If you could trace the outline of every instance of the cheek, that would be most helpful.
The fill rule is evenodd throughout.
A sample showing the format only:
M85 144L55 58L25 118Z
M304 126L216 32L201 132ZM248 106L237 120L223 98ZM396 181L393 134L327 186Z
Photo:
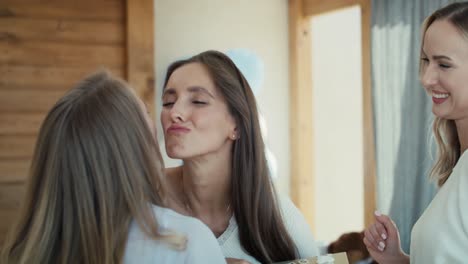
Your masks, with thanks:
M169 120L169 114L166 110L162 110L162 111L160 115L160 120L161 124L163 127L164 129L167 125Z

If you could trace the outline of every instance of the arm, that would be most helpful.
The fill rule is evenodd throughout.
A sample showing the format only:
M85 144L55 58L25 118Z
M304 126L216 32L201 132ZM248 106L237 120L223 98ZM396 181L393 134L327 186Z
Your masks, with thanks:
M311 230L304 216L292 202L288 197L283 196L279 195L279 204L285 225L288 232L296 245L298 252L300 258L308 258L320 255L319 254L319 251L314 238L312 234Z

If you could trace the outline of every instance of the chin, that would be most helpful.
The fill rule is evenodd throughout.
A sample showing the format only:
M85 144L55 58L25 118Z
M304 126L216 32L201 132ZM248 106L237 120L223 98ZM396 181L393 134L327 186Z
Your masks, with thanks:
M188 157L189 155L183 151L175 147L176 148L166 148L166 152L169 158L170 157L172 159L183 159Z

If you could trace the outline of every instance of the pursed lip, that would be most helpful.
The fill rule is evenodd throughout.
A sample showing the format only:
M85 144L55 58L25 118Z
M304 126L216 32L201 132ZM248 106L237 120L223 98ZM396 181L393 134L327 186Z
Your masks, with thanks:
M190 131L190 129L186 127L181 125L174 124L170 126L166 131L168 133L186 133Z

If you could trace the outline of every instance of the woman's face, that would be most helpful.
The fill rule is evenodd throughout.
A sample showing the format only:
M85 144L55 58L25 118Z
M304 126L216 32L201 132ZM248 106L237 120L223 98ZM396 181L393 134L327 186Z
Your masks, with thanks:
M216 154L223 150L229 151L232 147L232 143L236 138L236 125L233 117L229 112L228 107L222 95L216 87L207 69L201 63L189 63L175 70L170 77L165 88L162 99L163 101L163 108L161 114L161 120L164 132L166 149L168 156L172 158L183 159L188 159L201 156L208 154Z
M427 92L432 96L433 104L432 110L435 115L446 119L457 120L468 118L468 39L457 30L454 25L446 20L439 20L430 25L425 34L422 54L421 81Z

